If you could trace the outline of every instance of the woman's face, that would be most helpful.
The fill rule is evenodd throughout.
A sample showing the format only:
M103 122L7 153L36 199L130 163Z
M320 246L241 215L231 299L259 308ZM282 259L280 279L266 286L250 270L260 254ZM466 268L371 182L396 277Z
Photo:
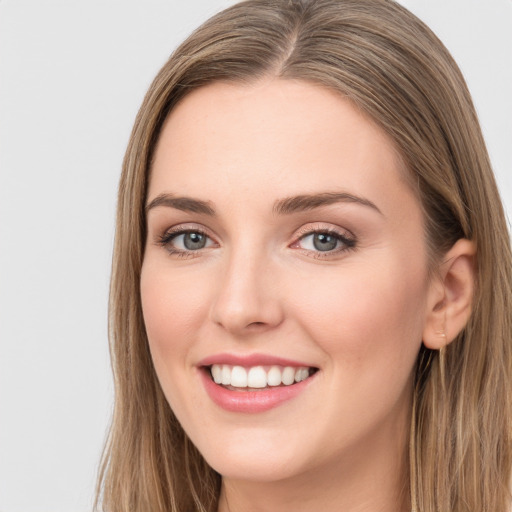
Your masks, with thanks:
M412 376L426 318L428 293L427 260L420 206L404 177L406 172L388 136L343 97L317 86L296 81L266 80L250 86L216 83L193 91L174 109L164 125L155 153L148 193L148 231L141 282L143 312L154 365L164 393L187 434L212 467L227 478L247 480L280 480L326 469L348 475L380 464L389 473L405 448L411 398Z

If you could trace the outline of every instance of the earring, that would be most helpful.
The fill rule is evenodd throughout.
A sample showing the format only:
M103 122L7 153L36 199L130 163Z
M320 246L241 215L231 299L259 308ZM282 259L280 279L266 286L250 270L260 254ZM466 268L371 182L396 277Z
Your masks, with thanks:
M445 343L440 347L438 351L439 357L439 366L441 382L443 393L446 393L446 351L447 347L446 342L446 336L443 332L443 336L445 339Z

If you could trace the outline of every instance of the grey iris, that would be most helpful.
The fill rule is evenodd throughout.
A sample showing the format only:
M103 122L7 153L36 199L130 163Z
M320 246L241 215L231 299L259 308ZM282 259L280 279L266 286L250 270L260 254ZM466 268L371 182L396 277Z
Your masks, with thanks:
M206 238L203 234L194 232L184 234L183 242L186 249L191 250L195 250L199 249L204 248L206 242Z
M314 248L320 251L327 251L335 249L337 244L338 240L335 236L323 233L314 234L313 241Z

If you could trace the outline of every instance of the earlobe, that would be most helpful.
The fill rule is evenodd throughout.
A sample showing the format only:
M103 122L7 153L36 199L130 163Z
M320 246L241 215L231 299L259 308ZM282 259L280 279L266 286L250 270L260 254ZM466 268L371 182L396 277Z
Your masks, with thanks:
M423 336L423 342L426 347L434 350L438 350L452 342L465 326L470 318L473 297L475 277L475 260L476 248L474 243L465 239L459 239L446 254L430 287L427 305L427 313Z

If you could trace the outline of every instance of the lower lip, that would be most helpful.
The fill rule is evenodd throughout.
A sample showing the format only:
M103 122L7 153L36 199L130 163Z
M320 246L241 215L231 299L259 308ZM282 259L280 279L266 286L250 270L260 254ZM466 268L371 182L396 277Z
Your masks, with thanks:
M231 412L248 413L257 413L264 412L279 406L288 401L296 397L309 386L316 374L309 377L305 380L288 386L284 386L272 387L254 391L234 391L217 384L211 379L209 370L202 368L200 372L205 388L209 396L214 403L224 409Z

